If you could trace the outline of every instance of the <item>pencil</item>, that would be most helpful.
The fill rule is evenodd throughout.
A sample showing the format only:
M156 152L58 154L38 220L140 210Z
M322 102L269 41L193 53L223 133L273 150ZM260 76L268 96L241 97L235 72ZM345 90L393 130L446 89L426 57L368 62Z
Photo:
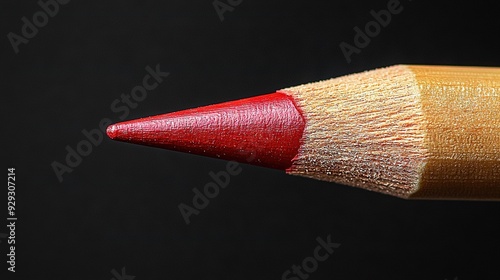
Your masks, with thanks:
M287 173L361 188L408 199L500 200L500 68L489 67L433 66L398 65L283 89L269 94L114 124L107 128L107 133L112 139L258 165L283 170Z

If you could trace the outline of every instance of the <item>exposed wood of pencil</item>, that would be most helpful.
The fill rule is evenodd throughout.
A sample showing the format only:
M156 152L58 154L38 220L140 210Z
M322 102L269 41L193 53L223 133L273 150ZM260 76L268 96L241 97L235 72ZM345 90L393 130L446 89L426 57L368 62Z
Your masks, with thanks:
M304 116L306 124L301 147L287 173L336 182L406 198L445 199L483 199L500 200L500 68L433 66L408 66L400 65L289 88L281 91L293 97Z

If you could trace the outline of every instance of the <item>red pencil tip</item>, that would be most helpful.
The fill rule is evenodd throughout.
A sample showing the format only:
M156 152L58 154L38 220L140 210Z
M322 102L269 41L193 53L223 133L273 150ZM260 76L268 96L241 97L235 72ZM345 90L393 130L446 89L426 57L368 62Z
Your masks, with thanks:
M113 140L129 142L134 142L134 138L130 138L136 133L137 128L133 121L128 121L130 122L125 122L113 124L107 127L106 132L109 138L113 139Z
M109 126L108 126L106 130L106 134L107 134L109 138L119 140L117 139L118 133L118 129L119 131L118 124L114 124Z
M226 159L284 170L291 166L293 158L297 155L305 124L301 114L297 109L290 97L282 93L274 93L255 97L150 117L120 123L109 126L106 132L111 139L145 145L158 147L213 157Z

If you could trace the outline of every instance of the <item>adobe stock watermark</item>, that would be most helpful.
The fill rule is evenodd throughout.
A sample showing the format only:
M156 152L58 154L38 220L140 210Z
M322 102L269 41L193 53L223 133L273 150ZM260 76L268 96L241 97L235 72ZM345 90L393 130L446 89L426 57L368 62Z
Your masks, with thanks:
M227 161L225 170L222 170L216 173L210 170L209 174L211 181L204 185L202 192L197 188L192 189L194 195L192 199L192 206L182 203L178 205L179 210L187 226L191 223L190 217L193 215L199 215L201 210L205 209L208 205L211 199L216 198L219 194L221 189L225 189L229 184L232 176L237 176L242 172L242 168L238 162L234 161ZM242 146L240 154L245 157L246 162L251 163L256 157L256 152L245 151ZM257 151L258 147L253 151Z
M297 280L301 279L304 280L309 278L310 274L314 273L318 268L320 262L326 261L336 248L340 247L341 243L332 243L331 239L331 235L327 235L326 241L320 237L317 237L316 240L318 244L315 248L312 255L307 257L302 260L301 265L292 265L290 269L285 271L282 275L282 280Z
M363 31L357 26L352 29L356 32L355 33L353 41L354 46L344 41L339 44L339 46L348 64L352 62L351 56L354 54L360 54L362 49L366 48L370 43L372 39L380 34L382 27L386 27L390 24L393 15L396 15L402 12L404 8L401 4L399 0L389 0L387 4L387 9L383 9L377 12L373 10L369 11L374 20L370 21L366 23Z
M111 270L111 272L113 275L114 277L110 279L112 280L132 280L136 277L132 275L127 275L125 269L125 267L122 267L121 272L121 274L120 274L114 269Z
M13 32L8 33L7 37L16 55L19 53L19 45L28 43L30 39L34 38L38 33L40 28L42 28L47 25L49 21L49 17L51 18L55 17L58 13L60 9L60 5L64 5L68 4L71 0L39 0L37 3L41 9L33 14L31 21L26 17L22 17L21 20L23 24L21 28L21 36Z
M226 165L226 169L215 173L211 171L208 173L212 180L205 185L202 192L197 188L193 188L194 195L192 199L192 206L182 203L179 204L178 207L183 218L187 225L191 224L190 217L192 215L199 215L201 210L205 209L209 205L210 200L218 196L221 188L223 189L227 187L230 182L231 176L235 176L241 173L242 169L236 161L229 161Z
M73 146L68 145L65 147L66 153L65 159L62 163L58 161L52 161L51 166L59 182L63 182L63 175L71 172L82 163L84 157L89 156L92 152L94 148L99 146L102 143L107 127L114 122L109 118L104 118L100 120L98 127L90 130L82 129L83 139ZM120 98L112 101L110 105L110 109L113 113L120 114L118 120L123 120L129 116L131 109L137 108L139 103L143 101L147 98L149 92L157 88L170 73L161 71L158 63L155 68L148 66L144 67L147 73L142 80L142 84L136 86L131 89L130 94L121 94Z
M221 22L223 22L225 18L224 17L224 13L228 12L232 12L236 9L234 8L238 6L244 1L242 0L225 0L228 2L224 2L220 0L214 0L212 4Z

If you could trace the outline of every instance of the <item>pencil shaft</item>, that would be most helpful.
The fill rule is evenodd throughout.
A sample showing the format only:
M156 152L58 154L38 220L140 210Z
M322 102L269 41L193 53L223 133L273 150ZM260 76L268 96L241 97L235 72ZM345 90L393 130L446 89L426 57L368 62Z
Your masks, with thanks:
M246 162L249 154L253 164L285 170L290 174L325 180L410 199L455 199L500 200L500 68L443 66L417 66L399 65L284 89L271 94L116 124L108 128L108 136L118 140Z

